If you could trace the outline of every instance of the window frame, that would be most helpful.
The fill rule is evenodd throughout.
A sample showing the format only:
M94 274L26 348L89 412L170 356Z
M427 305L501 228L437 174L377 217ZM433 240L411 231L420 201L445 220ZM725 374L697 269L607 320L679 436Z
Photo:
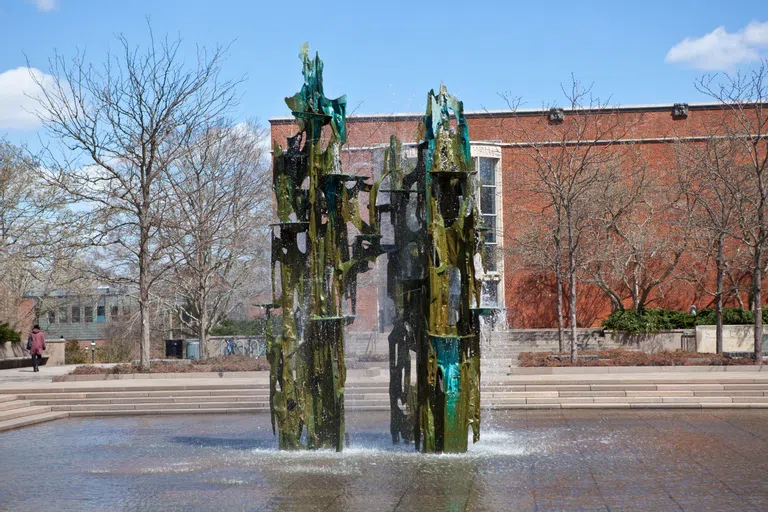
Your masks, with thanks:
M503 188L501 168L502 164L501 147L496 144L483 143L471 145L471 155L474 167L477 172L476 196L478 203L478 211L484 225L487 218L493 218L494 226L493 241L484 241L485 247L492 247L495 257L492 268L486 259L486 271L483 280L483 286L493 286L488 283L495 283L495 290L496 300L494 304L481 304L485 306L490 306L503 309L505 305L503 271L504 261L500 250L503 246L503 239L499 235L503 230L503 201L502 192ZM494 160L493 177L493 183L483 182L481 169L481 159ZM493 190L492 197L494 198L493 213L484 213L482 201L483 190Z

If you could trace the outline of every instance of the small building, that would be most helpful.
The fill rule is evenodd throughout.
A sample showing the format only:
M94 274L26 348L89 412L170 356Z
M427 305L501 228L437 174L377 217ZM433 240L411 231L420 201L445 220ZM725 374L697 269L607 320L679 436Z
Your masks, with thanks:
M138 311L135 299L129 296L125 290L107 286L100 286L94 289L81 292L59 290L45 294L29 294L34 300L39 325L49 339L61 338L79 341L84 345L93 341L102 342L105 337L105 329L112 324L128 320Z

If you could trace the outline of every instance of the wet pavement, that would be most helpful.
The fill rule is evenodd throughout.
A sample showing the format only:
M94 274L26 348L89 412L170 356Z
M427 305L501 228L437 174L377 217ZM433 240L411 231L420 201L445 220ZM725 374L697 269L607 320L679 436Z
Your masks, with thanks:
M351 447L341 454L329 452L278 452L267 415L191 416L67 419L0 434L0 511L195 511L199 510L308 511L459 511L574 510L721 511L768 510L768 411L605 411L495 411L486 419L482 440L463 455L420 455L407 446L391 447L388 432L388 412L348 412Z

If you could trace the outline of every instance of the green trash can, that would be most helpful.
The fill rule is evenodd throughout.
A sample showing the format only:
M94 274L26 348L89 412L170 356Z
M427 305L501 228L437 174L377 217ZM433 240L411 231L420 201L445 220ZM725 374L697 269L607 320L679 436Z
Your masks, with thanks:
M186 340L186 358L190 360L200 360L200 344L199 340L195 339Z

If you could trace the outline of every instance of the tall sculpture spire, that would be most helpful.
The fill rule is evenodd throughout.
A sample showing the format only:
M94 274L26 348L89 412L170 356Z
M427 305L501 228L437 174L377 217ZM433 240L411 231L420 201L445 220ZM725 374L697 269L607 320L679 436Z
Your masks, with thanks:
M481 282L478 276L482 274L482 242L479 231L475 176L470 155L469 129L463 112L463 104L448 93L442 85L437 95L432 91L428 94L427 109L423 120L420 165L424 166L426 183L427 263L427 338L419 356L418 368L419 390L419 437L424 452L464 452L467 448L467 429L472 427L474 441L479 440L480 402L480 364L479 323ZM456 128L451 127L451 114L456 118Z
M286 151L274 144L273 181L279 223L272 227L273 306L282 309L282 333L269 339L270 385L270 401L273 423L282 449L331 447L341 452L344 442L344 389L346 374L344 358L344 326L354 319L356 300L356 278L381 251L375 212L376 185L367 184L365 177L341 174L341 148L346 140L346 101L344 97L331 100L324 96L322 80L323 63L318 56L310 60L306 44L300 54L303 65L304 84L300 92L285 100L298 124L298 133L289 139ZM357 197L360 192L369 194L371 201L369 223L361 219ZM350 246L347 225L351 221L358 233ZM325 145L323 139L323 128L332 128ZM349 304L350 315L345 315L345 303Z

